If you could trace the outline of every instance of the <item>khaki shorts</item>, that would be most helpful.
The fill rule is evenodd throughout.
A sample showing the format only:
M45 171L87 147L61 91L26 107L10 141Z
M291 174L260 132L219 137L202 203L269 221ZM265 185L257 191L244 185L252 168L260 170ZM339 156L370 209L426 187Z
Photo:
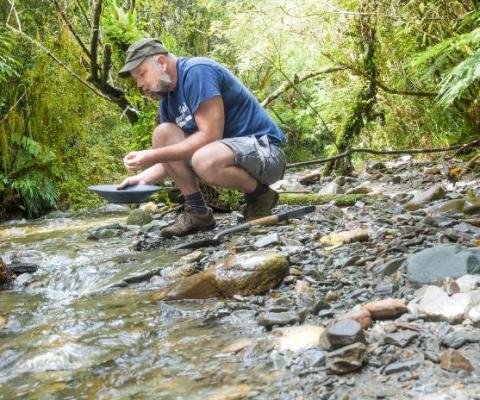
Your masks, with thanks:
M252 176L262 183L267 184L271 184L279 180L283 177L285 171L286 161L285 155L280 146L270 142L267 135L259 137L249 136L221 139L220 142L228 146L233 151L235 158L235 165L244 169Z

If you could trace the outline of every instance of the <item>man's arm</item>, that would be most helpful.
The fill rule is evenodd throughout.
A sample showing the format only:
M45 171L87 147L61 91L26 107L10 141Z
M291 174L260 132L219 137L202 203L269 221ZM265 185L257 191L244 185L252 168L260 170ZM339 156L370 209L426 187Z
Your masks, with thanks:
M134 170L143 169L157 163L176 161L188 159L199 149L207 144L220 139L223 137L224 123L225 122L223 100L220 96L216 96L202 103L194 115L198 131L190 135L180 142L175 144L155 149L128 153L124 160L125 166L130 170Z

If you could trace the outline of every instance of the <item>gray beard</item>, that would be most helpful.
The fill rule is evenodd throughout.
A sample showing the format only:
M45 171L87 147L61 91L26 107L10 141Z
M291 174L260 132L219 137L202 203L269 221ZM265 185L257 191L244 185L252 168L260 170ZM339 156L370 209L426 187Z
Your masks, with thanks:
M157 85L156 90L152 91L146 91L145 94L149 97L155 100L161 100L167 97L168 94L171 81L169 79L167 80L163 80Z

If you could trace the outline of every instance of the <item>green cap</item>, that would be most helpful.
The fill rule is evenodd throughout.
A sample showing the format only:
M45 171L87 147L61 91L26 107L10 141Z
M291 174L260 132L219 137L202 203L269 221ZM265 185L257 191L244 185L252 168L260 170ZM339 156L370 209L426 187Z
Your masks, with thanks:
M126 53L125 65L123 66L118 75L122 78L126 78L130 76L130 71L134 69L142 63L147 57L152 56L158 54L168 54L168 52L163 46L160 41L154 38L145 38L131 45L128 49Z

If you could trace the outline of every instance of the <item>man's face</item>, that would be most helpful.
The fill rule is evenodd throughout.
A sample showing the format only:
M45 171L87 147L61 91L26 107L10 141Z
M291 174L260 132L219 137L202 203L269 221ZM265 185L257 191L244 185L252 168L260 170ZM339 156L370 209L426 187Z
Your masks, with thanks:
M167 96L172 81L168 74L164 70L161 64L150 58L143 61L138 67L131 71L131 75L139 89L147 96L151 97L152 99L159 100Z

